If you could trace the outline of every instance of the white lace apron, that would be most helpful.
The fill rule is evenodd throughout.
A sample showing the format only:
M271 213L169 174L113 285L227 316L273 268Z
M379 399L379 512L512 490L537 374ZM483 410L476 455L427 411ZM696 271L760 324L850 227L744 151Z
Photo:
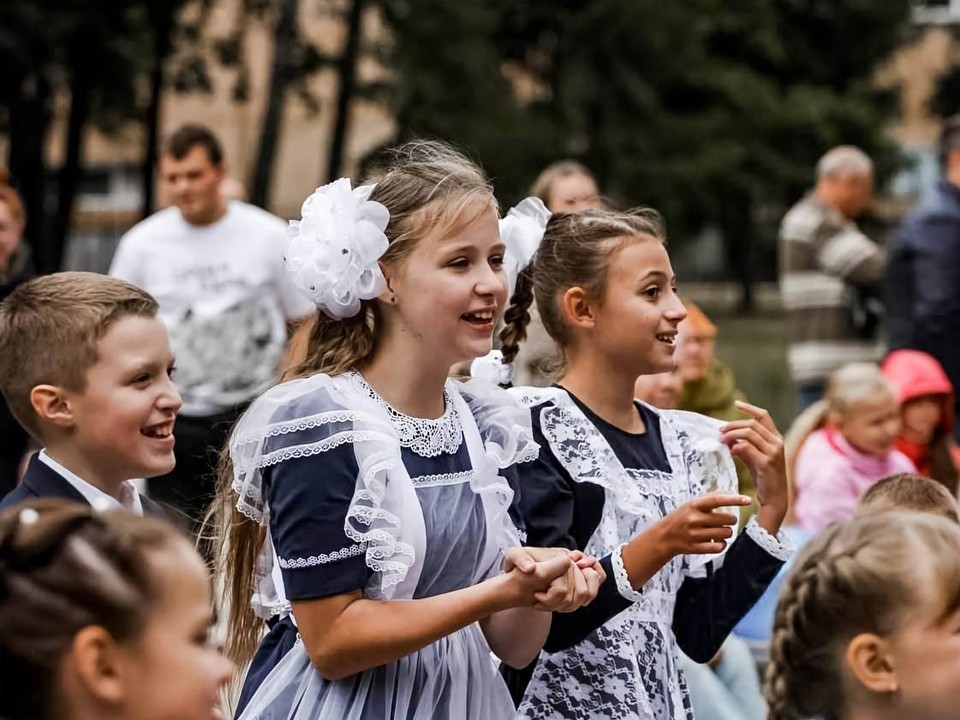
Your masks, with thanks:
M702 575L716 556L679 556L666 565L638 592L630 587L619 553L620 546L651 524L695 497L711 491L737 492L737 479L731 456L719 442L720 422L694 413L649 409L660 417L661 438L672 472L624 468L602 435L564 390L525 388L513 391L528 408L550 401L540 412L541 428L552 452L574 481L597 484L605 489L605 502L599 524L584 550L598 558L611 553L618 590L634 603L572 648L554 653L542 653L519 710L519 717L541 720L689 720L693 717L685 681L679 665L677 644L671 627L677 591L687 575Z
M450 381L446 387L447 411L440 421L422 421L395 413L355 372L335 377L319 375L282 384L258 399L239 422L231 439L238 509L259 522L270 523L269 510L264 501L261 470L289 458L317 456L317 482L323 482L323 453L348 442L353 447L359 468L356 488L345 521L345 534L355 543L342 552L363 555L372 574L363 592L365 598L387 600L430 596L432 581L462 576L464 587L499 573L504 550L520 543L507 511L514 494L499 469L535 458L538 450L529 427L529 415L500 390L471 385L469 390ZM241 719L428 720L494 720L514 715L513 703L492 662L488 645L476 623L401 659L338 681L325 681L311 664L300 638L260 685L242 714ZM322 563L332 556L279 560L268 539L260 557L261 578L253 606L262 617L291 614L279 568L280 563ZM401 445L426 458L455 451L465 440L470 458L470 471L411 478L401 459ZM462 515L465 519L460 539L432 555L430 573L424 573L424 557L433 524ZM434 496L451 500L421 504L417 486L429 486ZM483 513L472 512L479 495Z

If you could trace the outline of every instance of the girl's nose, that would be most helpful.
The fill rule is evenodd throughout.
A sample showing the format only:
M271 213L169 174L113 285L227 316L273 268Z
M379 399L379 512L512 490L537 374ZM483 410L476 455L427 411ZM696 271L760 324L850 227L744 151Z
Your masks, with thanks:
M475 286L475 291L480 295L490 295L506 291L507 285L506 274L501 271L497 271L488 266L480 272L483 272L477 279Z

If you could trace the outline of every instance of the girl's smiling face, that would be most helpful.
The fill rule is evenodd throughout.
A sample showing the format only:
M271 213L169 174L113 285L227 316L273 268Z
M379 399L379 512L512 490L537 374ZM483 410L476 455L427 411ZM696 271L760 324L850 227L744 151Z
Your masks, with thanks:
M676 280L666 249L661 241L646 236L627 241L611 254L607 266L606 288L602 299L594 309L594 325L589 342L590 346L636 376L671 371L674 366L674 352L679 323L686 317L686 311L676 292Z
M863 400L852 405L843 412L831 413L831 421L851 445L862 452L875 456L882 457L891 451L901 427L900 406L892 392L883 392L868 400Z
M445 368L486 354L491 350L493 333L507 299L507 281L503 266L504 247L500 241L498 220L495 206L490 198L478 198L463 208L457 220L458 225L452 233L429 233L418 241L409 256L387 274L395 300L384 308L385 318L390 325L389 333L405 335L416 343L424 358Z

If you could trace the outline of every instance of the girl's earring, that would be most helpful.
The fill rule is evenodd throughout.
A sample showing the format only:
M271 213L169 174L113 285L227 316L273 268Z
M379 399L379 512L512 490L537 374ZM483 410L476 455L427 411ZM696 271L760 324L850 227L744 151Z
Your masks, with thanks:
M395 294L392 293L389 299L390 304L396 304L396 298Z

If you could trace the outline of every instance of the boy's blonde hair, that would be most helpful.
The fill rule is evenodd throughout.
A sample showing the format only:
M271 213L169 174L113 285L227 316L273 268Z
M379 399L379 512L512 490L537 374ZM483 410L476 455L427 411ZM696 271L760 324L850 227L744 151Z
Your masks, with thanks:
M113 324L126 316L155 317L159 306L151 295L127 282L104 275L88 272L63 272L37 278L18 286L0 305L0 390L14 416L35 437L40 440L41 424L29 398L34 387L43 384L59 386L75 392L85 390L87 372L98 360L97 344Z
M867 490L860 499L857 510L857 515L894 510L910 510L929 513L941 516L959 523L957 499L939 482L913 473L902 473L883 478Z

